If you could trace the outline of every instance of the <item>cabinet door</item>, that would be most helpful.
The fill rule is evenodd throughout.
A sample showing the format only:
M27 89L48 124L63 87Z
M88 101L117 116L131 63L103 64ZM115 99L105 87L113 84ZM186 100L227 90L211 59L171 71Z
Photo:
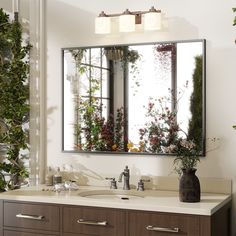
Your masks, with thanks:
M172 236L176 235L183 236L200 236L199 229L199 218L196 216L178 214L162 213L144 213L140 211L130 211L128 218L129 218L129 236Z
M120 210L89 207L63 207L63 229L64 235L71 235L75 234L79 236L87 235L90 236L125 236L125 217L126 215L124 211Z
M95 236L93 235L85 234L81 234L75 233L77 234L69 233L63 233L63 236Z
M59 231L59 224L60 220L59 207L45 204L20 203L12 202L4 202L4 227L15 227L31 229L50 231Z

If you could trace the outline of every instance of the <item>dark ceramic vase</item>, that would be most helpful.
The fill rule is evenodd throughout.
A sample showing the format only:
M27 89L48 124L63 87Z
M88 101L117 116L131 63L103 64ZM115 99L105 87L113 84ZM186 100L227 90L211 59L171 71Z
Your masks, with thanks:
M196 169L192 168L193 169L182 169L183 174L182 175L180 179L179 186L179 198L181 202L187 202L191 203L196 202L200 202L200 194L201 196L200 183L198 177L195 175Z

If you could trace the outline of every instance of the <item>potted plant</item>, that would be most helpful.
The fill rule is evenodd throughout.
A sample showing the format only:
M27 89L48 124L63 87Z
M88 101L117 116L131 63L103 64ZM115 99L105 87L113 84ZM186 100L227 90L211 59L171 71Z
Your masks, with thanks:
M182 177L180 177L179 188L179 195L180 201L185 202L199 202L201 193L200 188L200 183L198 178L195 174L197 165L200 160L199 155L199 151L197 145L192 140L184 139L180 139L176 146L176 150L177 156L174 160L175 169L177 173Z

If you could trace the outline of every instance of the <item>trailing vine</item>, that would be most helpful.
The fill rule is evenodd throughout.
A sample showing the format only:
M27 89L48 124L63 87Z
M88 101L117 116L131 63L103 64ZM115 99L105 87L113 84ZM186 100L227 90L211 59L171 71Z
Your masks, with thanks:
M0 163L0 190L4 190L8 188L12 189L20 186L21 181L28 176L28 172L24 164L24 159L28 157L29 147L29 137L28 133L29 117L29 113L30 109L29 104L29 57L30 45L24 43L22 28L18 21L11 21L8 14L7 14L0 8L0 105L0 118L6 129L0 133L0 143L4 145L6 150L5 153L4 158Z

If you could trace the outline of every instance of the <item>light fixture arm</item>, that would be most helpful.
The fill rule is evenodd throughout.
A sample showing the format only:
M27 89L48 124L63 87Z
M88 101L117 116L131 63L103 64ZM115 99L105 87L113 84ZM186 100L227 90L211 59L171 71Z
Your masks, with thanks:
M129 11L129 9L126 9L123 13L119 13L107 14L103 11L101 11L100 15L99 13L99 17L118 17L122 15L135 15L135 23L137 24L141 24L141 16L144 14L152 12L156 12L161 13L161 10L157 9L156 10L154 6L153 6L147 11Z

